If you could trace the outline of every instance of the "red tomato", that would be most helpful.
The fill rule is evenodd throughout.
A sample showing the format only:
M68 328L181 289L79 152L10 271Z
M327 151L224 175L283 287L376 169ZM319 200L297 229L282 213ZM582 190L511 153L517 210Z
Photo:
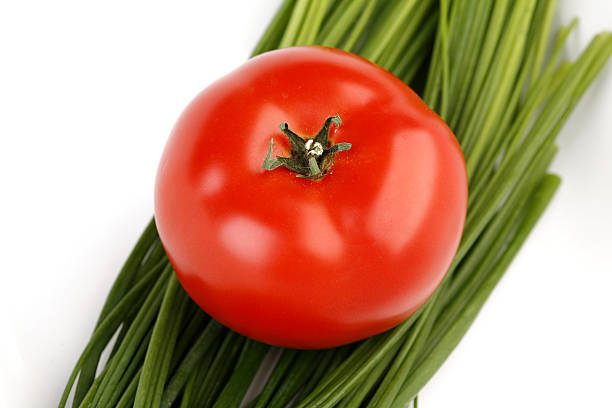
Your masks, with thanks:
M187 107L176 124L161 159L156 182L155 213L161 239L181 283L192 298L215 319L242 334L269 344L298 348L322 348L349 343L384 331L403 321L426 301L441 281L458 246L464 222L467 202L467 180L464 160L459 146L449 128L409 87L383 69L353 54L321 47L296 47L266 53L251 60L203 90ZM317 180L301 177L283 167L268 172L261 167L274 137L273 156L292 157L290 143L277 126L285 121L296 134L311 139L331 115L339 115L343 124L331 127L328 147L341 142L352 143L352 149L335 154L331 171Z

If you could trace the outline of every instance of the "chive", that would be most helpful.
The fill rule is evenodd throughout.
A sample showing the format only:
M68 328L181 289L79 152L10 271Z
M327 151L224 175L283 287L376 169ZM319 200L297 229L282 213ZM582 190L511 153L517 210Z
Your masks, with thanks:
M262 361L271 347L251 339L247 339L242 350L239 360L234 371L214 405L215 408L238 408Z
M299 31L304 19L304 17L307 11L309 2L306 0L296 0L295 6L293 8L292 13L279 45L278 48L283 48L298 44L297 42Z
M209 351L217 339L222 333L224 329L219 323L211 319L204 330L193 344L174 373L167 386L162 397L160 406L169 408L173 403L191 374L195 371L198 365Z
M526 213L514 238L491 272L450 329L429 355L421 364L405 381L401 391L395 399L392 408L402 408L415 397L424 384L429 380L452 351L466 332L507 268L552 198L560 182L557 176L547 175L530 199Z
M448 28L448 0L441 0L440 3L439 31L440 41L440 52L442 63L442 72L441 105L438 113L442 119L446 119L448 109L449 89L449 61Z
M458 126L456 124L459 117L468 118L472 117L476 108L476 103L486 77L490 69L491 62L495 52L498 47L498 43L501 36L510 5L509 0L495 0L492 13L488 23L484 42L480 51L476 68L473 73L468 96L466 101L459 106L455 117L451 117L451 123L460 142L464 144L463 138ZM476 44L471 45L476 47Z
M316 365L312 374L305 384L303 388L298 395L296 399L296 403L300 402L306 396L310 394L315 387L319 385L325 374L335 369L351 350L350 347L344 346L331 349L327 349L322 352L321 356Z
M193 384L190 392L188 392L186 383L181 400L181 405L188 408L190 407L197 406L198 402L194 396L196 396L197 392L201 387L216 355L221 342L220 336L217 336L211 345L206 351L202 359L198 363L197 367L192 371L190 377L193 378ZM161 403L168 407L172 406L173 401L167 401L163 399ZM168 393L171 386L169 385L167 391Z
M568 79L563 86L555 91L537 119L525 139L525 143L513 154L505 156L500 167L471 209L467 216L462 245L460 247L456 257L461 258L472 244L490 219L528 163L536 153L539 147L548 134L547 130L551 128L564 110L577 87L585 81L584 77L589 67L599 55L599 61L605 62L610 53L606 49L606 44L609 49L612 44L609 35L601 34L594 38L567 75ZM587 81L586 86L591 82Z
M501 120L488 143L482 143L484 151L484 157L474 165L472 186L476 185L479 179L486 179L490 176L496 155L505 147L506 143L511 137L504 136L510 122L515 117L515 113L528 78L535 75L535 68L540 50L542 38L547 40L550 35L550 24L546 23L533 25L526 44L526 54L517 79L514 85L514 89L511 93ZM533 19L537 21L547 18L553 18L548 7L555 2L541 2L537 5ZM513 128L508 131L512 132Z
M342 0L338 6L327 20L320 32L317 41L318 44L330 47L339 47L342 41L351 27L351 23L363 8L364 4L367 0Z
M141 369L152 334L152 330L149 330L139 345L137 350L134 356L130 362L117 385L113 390L108 402L108 406L113 406L118 402L125 391L129 386L131 380L136 373ZM108 364L105 369L109 367Z
M389 353L386 353L382 360L370 371L361 383L356 386L350 394L350 395L343 399L339 405L340 408L358 408L363 406L368 396L380 381L387 371L390 364L396 356L396 354L400 346L399 342L391 349Z
M335 396L340 399L349 393L352 389L340 389L352 376L351 370L354 370L364 365L364 360L370 358L380 344L384 336L380 336L376 339L370 338L363 342L351 353L346 361L338 365L336 368L329 370L312 392L304 397L297 406L301 407L314 405L315 406L321 406L331 398ZM361 378L357 378L353 380L358 382ZM341 396L337 391L342 391Z
M157 240L157 232L154 220L153 218L147 226L119 273L106 299L103 307L95 327L97 328L128 291L136 277L141 263L143 259L151 247ZM103 349L96 353L93 353L83 362L73 401L74 405L78 406L84 397L92 383Z
M488 1L469 0L465 9L465 13L459 13L459 9L463 9L462 4L458 2L452 2L452 11L450 20L451 30L449 34L450 38L451 62L450 90L449 99L454 102L448 106L449 125L452 129L456 128L457 115L460 113L468 93L484 38L490 13L494 2Z
M428 302L422 314L419 318L415 326L411 331L407 339L402 345L395 359L373 398L368 405L372 407L383 406L389 406L392 402L401 384L394 380L397 378L403 378L407 375L416 356L415 352L419 347L413 347L417 338L426 338L429 329L422 330L429 323L433 320L428 318L431 312L439 303L437 298L441 290L437 290Z
M420 364L423 360L439 342L457 316L466 306L486 276L489 270L486 265L492 264L501 252L507 243L520 210L525 204L538 182L542 179L544 171L551 161L556 149L552 146L543 153L542 160L533 162L533 172L526 176L522 182L520 188L515 191L503 211L499 213L478 244L474 252L470 254L465 263L461 267L458 276L465 271L466 277L456 276L449 289L451 302L437 318L426 346L421 352L416 364Z
M496 240L505 235L502 231L507 225L507 220L516 209L521 206L521 201L525 200L534 184L544 174L556 152L555 146L550 144L544 149L542 149L532 162L526 172L524 172L517 183L515 188L508 197L502 209L497 213L479 239L478 243L466 258L457 272L453 275L451 286L449 289L449 297L457 302L456 294L468 278L478 273L478 262L489 253L491 252L491 244Z
M142 271L148 270L156 265L163 259L166 257L166 254L161 241L158 236L157 236L142 262L141 269L140 273L142 274Z
M388 65L383 65L383 67L388 69L396 76L402 78L404 82L409 83L410 79L405 78L413 76L415 71L422 65L429 53L427 48L432 45L430 44L437 26L438 13L432 12L422 26L418 28L418 33L413 37L405 50L400 54L398 59L391 59ZM413 72L411 75L410 70Z
M471 185L474 192L479 181L488 179L492 171L495 164L495 159L504 149L507 145L509 141L516 137L515 127L508 129L510 121L514 120L515 124L521 121L516 117L521 95L524 90L526 82L532 73L537 50L536 45L540 36L544 36L548 38L549 33L538 30L532 25L525 45L526 55L514 84L514 89L510 95L503 113L494 133L488 139L482 138L479 145L481 149L484 149L484 157L477 161L474 167ZM545 10L539 6L543 3L539 3L533 18L537 21L541 18L540 14ZM530 118L536 113L521 109L520 115L528 114Z
M327 393L327 395L333 394L335 390L333 387L337 387L338 379L343 377L343 375L350 375L352 369L361 365L360 359L364 356L369 357L372 353L378 340L379 343L382 336L378 336L367 339L359 343L357 347L345 357L340 358L336 356L332 360L331 366L328 370L322 377L314 389L299 402L298 407L307 406L318 397L318 394ZM328 391L331 386L333 388Z
M169 264L164 271L147 297L141 308L134 322L126 335L126 341L123 342L109 365L109 371L102 381L96 394L93 400L93 405L108 406L107 403L125 370L137 349L140 342L147 332L151 323L154 321L163 297L163 293L170 274L172 270Z
M390 43L385 49L382 54L375 62L384 68L390 70L400 58L412 44L416 38L422 37L419 31L427 16L436 17L437 13L432 10L433 0L424 0L414 12L410 14L409 18L405 21L401 31L398 31Z
M484 150L485 146L500 119L513 86L519 68L527 37L530 22L535 6L535 0L518 0L515 4L507 27L495 56L491 69L487 76L473 116L467 121L460 124L457 131L465 135L462 146L467 157L466 164L468 171L468 176L471 180L478 161ZM475 135L480 135L477 139Z
M481 175L475 179L475 184L472 190L472 195L477 197L487 185L494 170L499 157L502 151L505 155L513 153L520 144L522 138L540 107L543 102L547 100L555 89L562 84L566 77L572 64L565 62L558 69L554 74L541 77L537 86L539 91L529 97L519 111L515 119L513 125L502 140L502 142L496 149L492 149L485 157L486 162ZM470 204L474 201L471 197Z
M92 383L90 387L78 406L80 408L84 408L89 407L93 398L99 386L99 385L107 371L108 367L106 365L99 375L95 379ZM75 406L75 402L73 400L73 406Z
M270 401L268 405L261 405L267 408L284 408L296 395L299 391L313 376L316 368L320 362L319 357L326 352L323 351L304 350L299 351L290 369L286 374Z
M135 399L134 408L141 408L160 405L167 375L169 370L173 349L178 335L178 331L188 304L188 298L181 286L176 276L172 274L155 324L143 367Z
M284 0L281 5L274 18L266 30L252 53L252 57L274 49L278 47L281 40L282 39L283 29L287 24L295 5L296 0Z
M408 330L426 307L427 303L405 321L391 331L369 339L362 343L359 348L324 381L307 397L297 407L305 407L308 402L322 407L329 406L338 401L345 396L348 391L365 376L402 337L404 333Z
M296 356L297 350L289 349L285 349L282 353L279 360L271 374L262 391L255 406L257 408L264 408L269 402L286 372L290 367Z
M121 323L122 318L126 315L130 308L135 306L138 307L138 300L142 295L150 286L152 282L157 277L157 270L164 268L166 263L162 262L159 266L148 273L147 278L142 280L127 293L123 298L105 318L97 328L92 336L90 341L81 355L71 374L66 387L62 395L59 405L60 408L65 406L76 377L81 369L83 364L91 354L97 354L99 350L103 350L111 339L117 328Z
M542 82L542 77L549 75L556 65L568 37L577 24L577 20L575 17L568 26L564 26L559 29L556 35L555 43L550 57L546 65L545 71L538 77L536 81L532 81L524 97L524 100L528 100L533 94L538 92L537 85Z
M157 231L154 219L152 219L147 226L118 275L108 295L95 327L99 327L104 319L120 301L129 290L137 272L138 272L138 267L151 246L157 242L158 238Z
M178 366L182 361L188 351L194 344L210 322L211 321L210 317L203 312L195 303L191 302L190 306L196 310L182 329L181 327L179 338L177 340L170 367L170 373L174 373Z
M368 0L366 7L363 11L350 33L346 41L343 46L344 51L353 51L353 50L362 34L370 19L374 13L376 9L378 4L378 0Z
M157 238L142 264L140 273L134 284L138 282L146 276L147 272L159 265L164 261L168 262L161 241ZM109 358L113 356L122 342L130 326L138 313L138 308L135 304L124 318L120 329L116 338L109 356ZM159 268L159 272L163 271Z
M422 68L422 66L426 59L426 54L420 49L421 53L413 58L414 59L408 60L410 66L404 69L406 70L401 73L402 80L408 84L413 84L414 87L419 86L415 83L417 75Z
M246 403L246 408L253 408L257 405L260 396L257 396L251 401L247 404Z
M544 2L540 2L537 6L545 9L542 14L542 18L538 19L538 24L534 25L543 33L547 35L540 35L536 48L536 55L533 70L532 81L537 80L540 74L541 70L548 47L548 40L551 29L554 14L558 1L556 0L549 0Z
M232 331L228 331L208 372L203 383L198 392L196 400L199 407L212 407L224 383L234 367L235 363L244 341L244 337Z
M424 102L433 110L437 110L438 98L442 74L441 65L441 35L436 34L432 55L425 84L424 94L422 96Z
M385 26L378 26L376 30L369 36L366 43L360 53L361 56L372 61L376 61L393 38L396 33L401 29L402 22L407 19L409 14L417 4L417 0L405 0L407 1L397 2L393 5L393 12L394 18L387 20Z
M300 32L295 41L295 45L310 45L314 44L318 32L329 5L329 0L320 0L309 2L307 12L304 20L306 23L302 25Z
M115 408L132 408L133 404L137 390L142 368L140 368L136 374L135 374L126 390L117 404Z
M191 401L191 397L198 372L194 371L191 374L186 384L181 398L181 402L179 408L189 408Z

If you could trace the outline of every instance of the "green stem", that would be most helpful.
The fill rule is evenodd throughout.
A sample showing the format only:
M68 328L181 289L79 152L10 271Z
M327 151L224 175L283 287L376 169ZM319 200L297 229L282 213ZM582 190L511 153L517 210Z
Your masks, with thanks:
M313 139L304 139L289 129L289 125L285 122L278 126L289 140L291 147L291 157L281 157L271 158L273 147L273 139L271 139L269 149L261 167L270 171L282 166L293 172L297 173L299 177L307 178L313 180L317 180L327 176L333 165L334 155L339 152L348 150L352 147L350 143L344 143L330 144L328 139L332 126L340 126L342 122L339 116L331 116L326 119L321 129Z

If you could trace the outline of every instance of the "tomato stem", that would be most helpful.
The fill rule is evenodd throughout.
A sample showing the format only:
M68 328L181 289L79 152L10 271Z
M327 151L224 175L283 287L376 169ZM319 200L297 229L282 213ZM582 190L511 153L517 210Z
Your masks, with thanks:
M335 153L348 150L353 146L349 143L340 143L333 145L329 142L329 135L332 125L340 126L342 122L339 116L335 115L327 118L322 127L315 137L311 139L306 139L299 136L290 129L288 123L284 122L279 125L280 129L289 140L291 147L291 157L281 157L271 158L273 146L273 137L270 141L269 149L262 165L265 170L273 170L282 166L298 174L297 177L307 178L314 180L322 178L328 173L332 166Z

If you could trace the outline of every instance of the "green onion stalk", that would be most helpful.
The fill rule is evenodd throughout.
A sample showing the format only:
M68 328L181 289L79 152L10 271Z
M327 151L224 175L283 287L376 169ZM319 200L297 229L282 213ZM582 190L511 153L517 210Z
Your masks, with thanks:
M388 70L409 85L451 126L461 145L467 162L470 196L464 234L456 256L439 288L415 314L392 330L356 343L332 349L310 351L274 348L239 335L213 320L192 302L175 277L152 220L136 244L112 286L89 341L70 376L58 407L91 407L284 407L290 403L296 407L403 407L412 402L464 336L552 198L561 180L546 171L557 150L555 139L572 110L612 54L612 33L597 34L575 61L562 60L562 50L575 21L551 34L555 0L284 0L252 54L295 45L324 45L356 53ZM107 361L100 361L103 351L110 350Z

